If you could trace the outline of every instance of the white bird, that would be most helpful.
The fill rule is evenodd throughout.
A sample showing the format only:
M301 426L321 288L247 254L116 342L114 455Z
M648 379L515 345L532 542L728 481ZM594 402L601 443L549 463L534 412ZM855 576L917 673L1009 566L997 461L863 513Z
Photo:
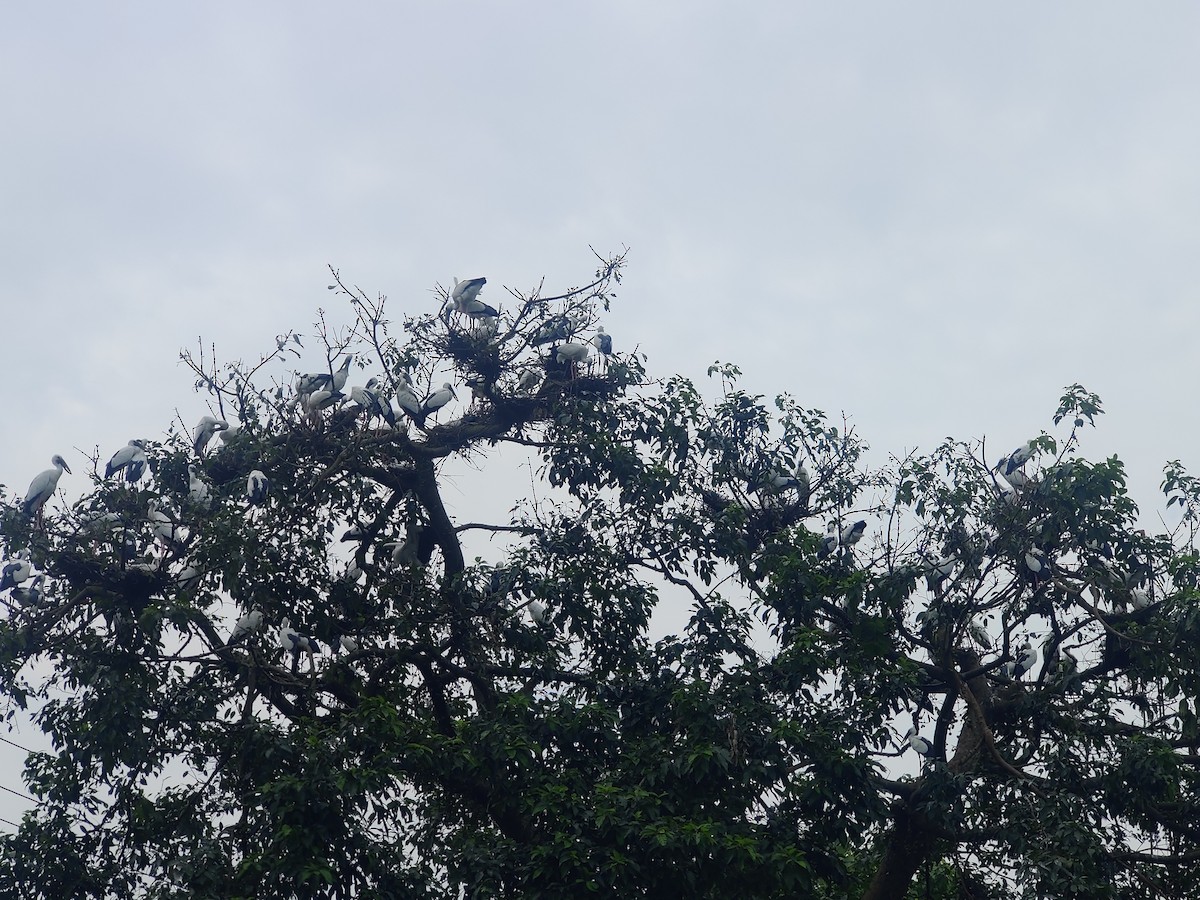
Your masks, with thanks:
M282 649L293 656L293 670L297 664L300 653L305 652L311 656L320 649L315 639L298 633L290 626L290 619L284 618L279 629L279 642Z
M421 405L421 410L423 415L427 415L434 412L448 404L451 400L457 398L451 383L444 383L440 390L430 393L424 400Z
M469 314L467 306L482 302L475 300L487 281L486 277L478 277L460 281L456 276L450 296L451 303L456 310Z
M13 587L10 593L11 597L23 607L36 606L44 596L43 583L45 578L45 574L39 574L27 585Z
M1023 490L1033 480L1020 469L1014 469L1004 474L1004 478L1015 491Z
M555 315L546 320L533 335L530 341L532 346L536 346L557 341L565 341L570 337L574 322L565 315Z
M1044 551L1035 546L1030 548L1025 554L1023 562L1030 582L1035 589L1042 584L1051 579L1051 564Z
M858 520L842 529L840 536L840 542L843 547L850 547L857 543L863 536L867 524L866 520Z
M1132 605L1135 610L1140 610L1148 608L1152 602L1151 594L1145 589L1141 588L1133 588L1130 593L1130 597Z
M40 518L43 506L54 492L62 472L72 472L61 455L54 455L51 460L53 467L38 474L31 482L22 505L22 512L27 516L36 515Z
M535 369L530 368L523 371L518 380L517 389L522 392L531 391L538 385L541 380L541 374Z
M176 586L183 591L190 591L197 587L201 580L201 573L194 565L189 563L179 572L175 579Z
M332 373L322 373L306 374L298 376L295 384L296 394L301 395L306 395L314 393L320 390L329 390L333 392L340 392L348 379L349 369L353 360L353 356L347 356L339 369Z
M227 643L232 644L259 630L262 624L263 616L261 610L255 608L240 617L236 622ZM289 621L285 619L283 624L287 625ZM281 644L282 642L282 628L281 630Z
M1030 440L1001 460L997 467L1005 477L1022 466L1033 456L1037 449L1035 442Z
M1006 664L1004 668L1005 673L1012 679L1017 680L1032 669L1038 658L1037 650L1033 647L1031 639L1027 639L1023 646L1018 651L1015 660Z
M116 452L106 465L105 474L106 479L123 470L125 480L130 483L138 482L144 473L147 463L147 459L144 451L145 441L135 439L129 441L127 445Z
M981 646L986 649L991 649L992 645L992 638L982 623L973 618L968 625L968 632L972 639Z
M818 550L818 559L824 559L831 555L838 545L839 537L839 529L836 521L831 521L827 523L826 531L821 540Z
M228 428L229 422L209 415L204 415L195 427L193 434L193 450L199 456L203 455L207 446L215 434Z
M270 487L269 478L260 470L256 469L251 472L247 479L246 498L251 505L262 505L266 500Z
M382 418L394 429L396 422L395 415L389 403L383 400L378 392L369 388L355 386L350 389L351 399L367 413L368 425L371 418Z
M32 574L32 565L29 559L29 553L28 549L22 549L11 559L5 561L0 568L0 590L17 587L30 578Z
M930 757L934 754L934 749L931 742L918 734L916 728L914 727L909 729L905 736L905 743L920 755L926 757Z
M348 653L358 652L359 646L355 638L349 635L339 635L336 645L344 651Z
M237 438L241 431L242 425L233 424L222 430L218 433L218 437L221 444L222 449L230 444Z
M151 499L148 506L147 520L151 525L151 531L164 546L177 551L183 549L188 537L187 530L182 526L177 517L172 511L160 504L158 500Z
M947 556L935 563L930 563L925 570L926 586L931 593L939 590L947 579L952 575L957 565L957 559L952 556Z
M209 486L198 475L194 467L189 465L188 469L189 475L189 487L188 498L191 503L197 506L206 507L210 505L211 497Z
M607 356L612 355L612 336L606 333L604 328L600 325L596 335L590 340L600 354Z
M542 624L546 623L547 619L548 605L538 600L534 599L528 602L527 608L532 619L535 623Z
M398 406L408 415L419 422L424 420L421 400L407 383L403 383L398 387L395 398Z
M591 348L586 344L569 342L557 345L555 349L556 360L560 364L581 362L587 359L590 354Z
M318 413L337 404L346 397L340 390L329 388L322 388L302 396L302 403L306 412L314 416Z

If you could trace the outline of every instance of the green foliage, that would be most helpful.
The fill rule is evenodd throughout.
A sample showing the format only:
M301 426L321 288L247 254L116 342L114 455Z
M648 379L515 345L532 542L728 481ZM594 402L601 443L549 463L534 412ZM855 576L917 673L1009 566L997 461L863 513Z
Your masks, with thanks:
M1195 882L1199 668L1195 525L1200 489L1177 461L1163 475L1167 509L1182 509L1182 525L1162 535L1142 532L1120 459L1083 460L1075 432L1103 412L1098 397L1072 384L1051 419L1070 431L1037 436L1015 472L990 467L982 443L954 441L871 468L856 432L785 395L769 400L741 389L737 366L714 363L715 400L680 376L653 383L635 354L570 364L556 350L568 338L587 340L619 281L621 260L604 261L591 284L556 297L516 294L492 331L449 307L391 325L380 302L339 286L353 317L343 329L317 322L322 372L353 354L352 382L372 376L385 396L470 382L475 401L390 429L347 402L316 410L293 386L300 338L289 332L251 366L184 354L215 414L242 425L238 435L198 457L185 433L146 444L151 476L135 485L103 480L97 459L84 498L33 523L8 505L2 519L5 554L28 548L46 591L0 624L0 683L12 719L31 716L53 749L28 757L24 781L38 804L0 845L0 893L24 897L782 897L1185 896ZM488 468L525 452L535 479L516 488L507 520L458 519L443 466L451 458ZM277 639L284 618L322 650L293 656ZM269 502L252 508L243 496L252 469L272 479ZM231 642L233 622L257 608L265 627ZM933 748L921 759L903 739L910 724ZM151 506L177 520L178 534L164 539ZM1013 670L1027 640L1039 653L1032 667ZM663 616L682 609L678 633L664 634ZM192 474L206 482L210 500L189 493ZM866 536L849 544L851 526L862 519ZM345 634L358 648L333 653Z

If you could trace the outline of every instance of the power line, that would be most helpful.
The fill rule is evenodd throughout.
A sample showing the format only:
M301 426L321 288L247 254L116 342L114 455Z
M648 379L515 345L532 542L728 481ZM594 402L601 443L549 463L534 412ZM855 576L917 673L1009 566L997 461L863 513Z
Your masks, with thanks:
M6 791L24 799L28 800L35 803L41 803L37 799L28 795L0 784L0 790Z
M0 742L6 743L26 752L31 754L35 752L7 738L0 736Z

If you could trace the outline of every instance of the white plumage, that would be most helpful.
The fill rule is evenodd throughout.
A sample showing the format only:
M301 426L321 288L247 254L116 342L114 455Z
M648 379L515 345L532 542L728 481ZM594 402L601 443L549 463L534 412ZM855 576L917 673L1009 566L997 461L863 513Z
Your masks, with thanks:
M932 743L925 738L919 735L915 727L909 729L905 736L905 741L908 746L922 756L929 757L933 755L934 749Z
M559 344L555 349L556 359L559 364L582 362L587 359L590 354L590 347L586 344L570 342Z
M126 446L117 451L106 465L105 474L106 479L119 472L124 471L124 477L127 482L133 483L139 481L145 471L147 460L144 450L145 441L135 439L129 441Z
M0 590L17 587L30 578L32 574L32 565L29 559L29 553L28 549L22 549L12 558L5 561L0 568Z
M269 493L270 483L266 475L260 470L256 469L249 474L247 481L246 498L251 505L260 505L264 503Z
M863 536L867 524L866 520L858 520L842 529L840 536L840 542L843 547L850 547L857 543Z
M538 600L534 599L528 602L527 608L532 619L535 623L544 624L547 620L548 605Z
M210 505L211 495L209 487L199 476L194 467L189 465L188 469L189 475L189 485L188 498L191 503L200 507L206 507Z
M198 456L202 456L209 443L217 432L227 429L230 425L226 421L205 414L195 427L193 434L193 449Z
M64 471L70 473L70 469L61 455L54 455L51 460L53 468L45 470L34 477L29 486L22 508L23 513L28 516L36 514L40 516L43 506L54 492L57 486L59 479Z
M421 405L421 410L423 414L427 415L443 407L456 397L453 387L450 383L444 383L440 390L430 393L424 400Z
M231 644L240 640L259 630L262 624L263 616L262 611L256 608L241 616L236 622L230 636L228 643ZM284 624L287 625L288 620L284 619Z

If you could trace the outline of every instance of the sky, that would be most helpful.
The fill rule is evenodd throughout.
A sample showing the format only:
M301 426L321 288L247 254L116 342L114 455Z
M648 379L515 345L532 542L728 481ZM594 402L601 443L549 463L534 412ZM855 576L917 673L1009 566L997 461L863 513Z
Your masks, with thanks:
M588 281L600 254L630 248L624 282L604 323L618 349L646 352L650 374L703 378L713 360L738 363L752 393L790 392L804 405L846 415L881 458L953 437L985 437L995 459L1047 427L1063 386L1078 381L1102 396L1107 412L1083 453L1126 459L1135 496L1152 511L1162 463L1175 457L1200 468L1189 343L1200 327L1200 117L1200 8L1194 4L867 2L466 2L431 4L281 2L180 4L115 2L24 4L7 10L0 34L0 246L3 371L9 407L0 448L0 482L19 495L56 452L81 469L94 446L105 459L132 437L159 438L177 411L189 425L207 411L177 353L202 338L224 359L255 358L289 327L309 334L319 306L346 322L350 312L327 291L329 264L371 295L384 293L395 317L435 308L434 284L486 275L485 301L504 301L503 286L559 290ZM86 485L78 473L61 482L68 498Z

